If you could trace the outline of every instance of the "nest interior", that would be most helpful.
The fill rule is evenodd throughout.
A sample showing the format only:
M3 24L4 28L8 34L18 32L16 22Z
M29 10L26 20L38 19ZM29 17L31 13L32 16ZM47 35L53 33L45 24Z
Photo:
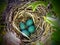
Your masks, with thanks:
M13 22L11 24L12 25L12 28L10 26L11 30L13 29L17 33L20 34L21 32L19 28L19 22L20 22L22 21L25 22L27 19L32 18L34 22L35 27L36 26L36 31L33 34L31 34L31 36L29 37L29 39L25 38L22 39L24 43L24 45L31 45L34 44L34 42L39 41L43 42L44 44L51 35L51 33L53 29L51 28L51 26L45 22L43 16L45 16L47 12L47 10L46 7L43 6L38 6L35 12L32 11L31 7L30 8L27 8L29 3L30 4L30 2L28 2L27 4L25 3L17 5L11 8L10 13L8 14L9 15L9 17L7 16L8 17L7 19L8 19L8 22ZM18 38L20 35L18 35ZM11 16L12 16L12 17ZM10 17L11 17L11 18ZM8 27L8 26L7 26ZM24 36L23 36L24 37Z

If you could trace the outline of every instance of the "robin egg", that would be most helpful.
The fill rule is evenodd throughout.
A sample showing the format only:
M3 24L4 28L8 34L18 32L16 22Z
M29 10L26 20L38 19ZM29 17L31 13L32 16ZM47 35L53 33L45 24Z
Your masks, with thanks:
M26 25L29 26L33 24L33 20L31 19L29 19L26 21Z
M23 35L25 35L30 36L30 32L27 30L22 30Z
M28 26L28 30L31 34L32 33L35 31L35 26L33 25L29 27Z
M19 25L21 30L22 30L26 28L26 25L22 22L21 21Z

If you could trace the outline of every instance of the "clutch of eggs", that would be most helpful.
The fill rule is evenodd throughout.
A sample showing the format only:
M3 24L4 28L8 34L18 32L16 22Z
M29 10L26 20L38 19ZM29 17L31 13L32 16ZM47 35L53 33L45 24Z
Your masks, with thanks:
M24 35L29 36L33 33L35 32L35 28L34 23L32 19L28 19L24 24L24 22L20 22L19 26L21 31L23 34ZM26 29L26 27L27 27L27 28Z

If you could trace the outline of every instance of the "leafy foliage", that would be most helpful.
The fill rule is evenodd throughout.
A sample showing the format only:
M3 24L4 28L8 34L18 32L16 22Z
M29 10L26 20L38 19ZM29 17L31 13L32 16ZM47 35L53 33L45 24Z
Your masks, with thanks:
M35 11L38 6L41 5L45 6L46 8L47 4L47 3L43 1L37 1L32 3L27 7L32 7L33 11Z

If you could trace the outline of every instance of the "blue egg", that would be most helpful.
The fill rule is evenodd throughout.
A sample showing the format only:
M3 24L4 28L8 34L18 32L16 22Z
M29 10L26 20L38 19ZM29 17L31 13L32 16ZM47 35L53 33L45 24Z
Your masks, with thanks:
M26 21L26 25L29 26L33 24L33 20L31 19L29 19Z
M22 30L22 34L23 33L28 36L30 36L30 32L27 30Z
M28 30L30 33L34 33L35 29L35 26L33 25L29 27L28 26Z
M26 25L22 22L20 22L19 27L20 25L20 29L25 29L26 27Z

